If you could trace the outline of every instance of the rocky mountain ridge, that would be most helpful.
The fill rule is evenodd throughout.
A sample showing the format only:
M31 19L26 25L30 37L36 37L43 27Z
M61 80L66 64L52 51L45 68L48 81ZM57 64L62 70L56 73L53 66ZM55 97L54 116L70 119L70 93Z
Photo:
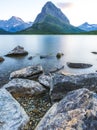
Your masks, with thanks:
M11 32L15 32L20 31L32 26L32 22L27 22L29 23L24 22L21 18L14 16L13 15L10 19L6 20L0 20L0 28L6 31Z

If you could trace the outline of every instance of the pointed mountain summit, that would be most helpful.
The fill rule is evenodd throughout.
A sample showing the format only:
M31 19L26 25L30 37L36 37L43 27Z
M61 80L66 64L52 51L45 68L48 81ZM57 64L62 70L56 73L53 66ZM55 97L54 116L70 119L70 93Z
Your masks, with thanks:
M11 24L17 24L15 23L20 24L24 23L24 22L21 18L14 16L13 16L7 21Z
M47 2L42 9L41 13L37 16L34 22L35 23L40 23L44 20L47 15L52 16L56 18L59 18L61 22L68 24L70 24L69 19L64 15L60 9L55 6L52 2Z
M52 2L47 2L43 7L40 14L38 14L32 26L33 27L31 27L26 30L23 30L25 31L20 33L29 34L63 34L67 33L65 34L70 33L68 34L73 33L79 33L81 30L78 28L71 25L68 18L64 15L60 9L55 6Z

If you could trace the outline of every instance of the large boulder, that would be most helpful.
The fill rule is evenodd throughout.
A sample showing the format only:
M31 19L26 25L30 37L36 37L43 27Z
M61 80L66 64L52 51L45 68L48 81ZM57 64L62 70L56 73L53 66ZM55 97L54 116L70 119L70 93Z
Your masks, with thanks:
M0 62L4 61L4 58L0 56Z
M48 74L42 74L41 77L40 75L38 79L39 83L40 83L45 86L45 87L50 89L50 85L51 87L50 83L51 85L52 75L50 73Z
M71 68L77 68L82 69L92 67L94 65L83 63L73 63L67 62L67 66Z
M33 95L31 96L36 95L43 93L45 90L45 89L41 84L37 82L32 80L24 79L15 78L15 79L10 80L12 81L8 81L10 82L2 87L5 88L10 92L15 94L24 95L22 96L27 95Z
M28 52L24 50L24 48L20 46L15 47L12 51L11 51L7 54L5 55L8 56L23 56L28 55Z
M68 93L66 97L58 103L55 103L46 114L43 118L38 125L35 130L97 130L97 94L92 92L87 89L83 89L76 90Z
M41 65L37 65L35 66L29 66L25 68L15 71L10 74L10 79L15 78L25 78L32 79L37 76L39 76L42 72L43 74L43 69Z
M63 98L66 93L73 90L81 88L88 88L90 90L96 91L97 93L97 73L84 74L78 75L72 75L66 76L68 75L58 74L59 73L55 74L52 78L52 80L50 94L52 102L57 101L58 101Z
M12 97L8 91L4 89L0 89L0 130L21 130L19 129L23 130L24 126L28 123L29 119L29 118L24 110L16 100Z

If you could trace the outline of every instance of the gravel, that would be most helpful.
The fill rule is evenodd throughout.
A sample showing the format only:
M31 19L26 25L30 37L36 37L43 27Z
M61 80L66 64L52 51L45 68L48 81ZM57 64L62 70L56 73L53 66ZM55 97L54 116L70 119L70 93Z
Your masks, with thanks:
M37 125L42 118L50 107L51 107L51 105L48 92L47 93L37 96L33 97L29 96L25 97L22 97L18 95L13 95L18 102L20 103L27 113L30 118L30 120L28 124L25 128L24 130L34 130Z

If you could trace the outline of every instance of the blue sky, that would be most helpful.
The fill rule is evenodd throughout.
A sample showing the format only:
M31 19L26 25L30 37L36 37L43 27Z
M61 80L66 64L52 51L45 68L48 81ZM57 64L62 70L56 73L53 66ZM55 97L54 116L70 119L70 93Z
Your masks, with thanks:
M97 24L97 15L96 17L97 9L97 0L51 0L57 7L61 8L62 12L68 17L71 23L71 24L76 26L81 24L85 22L89 22L90 24L95 23L93 24ZM40 14L41 9L43 6L48 0L1 0L0 3L0 20L3 19L8 19L12 16L16 16L21 18L25 21L34 21L34 20L39 12Z

